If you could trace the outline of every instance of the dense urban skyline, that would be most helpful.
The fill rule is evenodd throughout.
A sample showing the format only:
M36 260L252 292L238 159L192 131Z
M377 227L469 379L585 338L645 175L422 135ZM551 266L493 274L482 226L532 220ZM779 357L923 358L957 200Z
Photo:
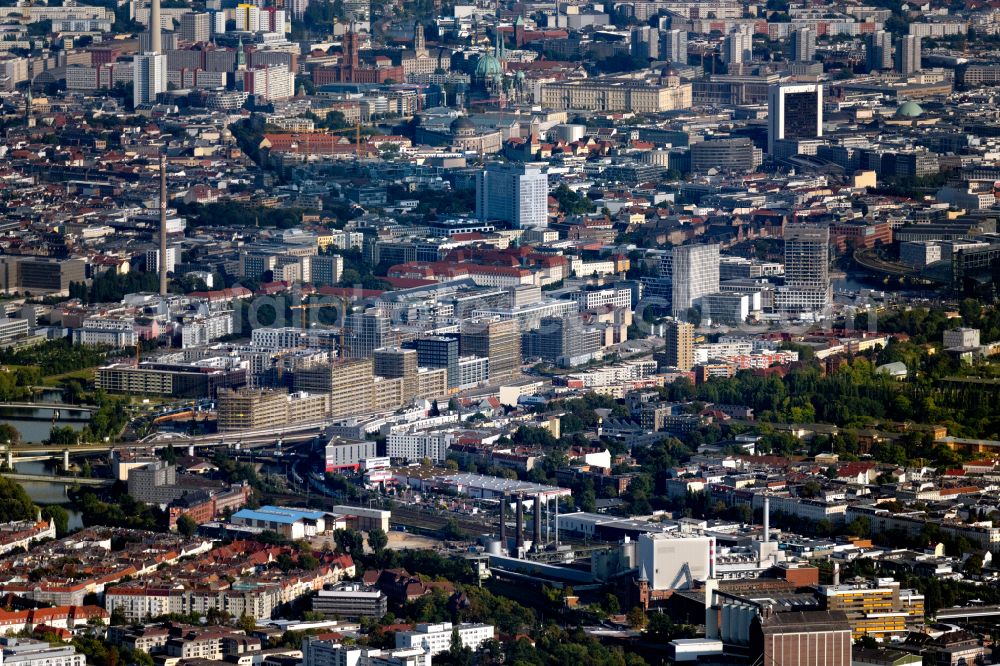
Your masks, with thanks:
M876 3L707 0L523 3L337 0L37 0L0 6L0 595L0 657L7 666L522 666L671 664L817 666L999 663L1000 403L1000 276L998 111L1000 10L981 2Z

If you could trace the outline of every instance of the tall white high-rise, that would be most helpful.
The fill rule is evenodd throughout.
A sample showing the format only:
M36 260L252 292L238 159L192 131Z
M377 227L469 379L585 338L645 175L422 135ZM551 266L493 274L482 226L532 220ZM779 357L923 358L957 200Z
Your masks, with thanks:
M718 243L675 246L672 250L672 312L675 317L685 317L689 309L694 306L699 298L719 291L720 257Z
M687 41L688 43L688 35L687 30L671 29L661 32L661 48L660 52L663 59L678 63L687 64L688 60Z
M133 62L133 102L136 107L154 102L158 94L166 91L168 78L167 69L167 59L162 49L161 30L161 17L160 0L151 0L151 7L149 21L149 51L136 55Z
M162 53L148 53L138 54L134 57L133 66L133 102L136 107L155 102L158 94L166 91L168 78L167 73L167 58Z
M892 35L885 31L880 30L873 33L869 33L866 38L866 70L869 72L891 69L892 65Z
M476 215L479 220L497 220L507 222L518 228L546 227L548 222L548 177L538 166L513 164L490 164L477 174L476 195Z
M816 45L816 33L813 29L807 28L799 28L790 35L790 52L789 56L791 60L801 62L807 62L815 59Z
M896 67L898 72L905 75L913 74L921 70L922 66L921 57L921 37L916 35L905 35L900 38L897 44L896 59Z
M752 29L747 26L740 26L734 31L727 35L724 41L723 60L726 65L738 65L752 60L753 37Z
M785 270L784 285L775 292L775 308L781 311L820 311L832 302L832 294L829 270L829 246L830 232L828 226L816 224L790 224L784 229L785 252Z
M180 36L185 41L194 44L208 42L211 37L211 15L205 12L190 12L182 15L180 29Z
M814 139L822 136L823 120L823 84L775 84L769 87L768 104L768 153L774 155L776 142L787 139L791 140Z

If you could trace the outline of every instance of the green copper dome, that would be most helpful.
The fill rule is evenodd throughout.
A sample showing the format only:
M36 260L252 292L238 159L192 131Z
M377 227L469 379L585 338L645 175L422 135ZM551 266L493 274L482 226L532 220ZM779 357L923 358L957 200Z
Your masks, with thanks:
M908 118L916 118L923 115L924 111L920 105L912 101L906 101L898 107L895 113L895 117Z
M491 79L502 75L502 66L498 58L491 54L487 53L480 58L477 64L475 72L476 77L481 80Z

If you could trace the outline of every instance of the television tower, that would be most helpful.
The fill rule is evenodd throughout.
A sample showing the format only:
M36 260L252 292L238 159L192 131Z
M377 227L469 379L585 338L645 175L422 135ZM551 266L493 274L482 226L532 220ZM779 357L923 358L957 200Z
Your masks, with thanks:
M167 215L166 156L164 151L160 156L160 162L159 166L160 182L159 211L160 215L159 226L159 259L158 263L159 275L159 291L161 296L166 296L168 292L167 265ZM153 0L155 8L159 6L159 0Z

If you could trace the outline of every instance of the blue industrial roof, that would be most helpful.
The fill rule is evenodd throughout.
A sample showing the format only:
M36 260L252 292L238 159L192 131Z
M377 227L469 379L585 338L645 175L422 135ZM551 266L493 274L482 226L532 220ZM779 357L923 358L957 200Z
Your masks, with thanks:
M302 520L317 520L327 515L321 511L272 506L264 506L256 510L246 509L242 509L233 515L234 518L239 518L270 521L278 523L292 523Z

